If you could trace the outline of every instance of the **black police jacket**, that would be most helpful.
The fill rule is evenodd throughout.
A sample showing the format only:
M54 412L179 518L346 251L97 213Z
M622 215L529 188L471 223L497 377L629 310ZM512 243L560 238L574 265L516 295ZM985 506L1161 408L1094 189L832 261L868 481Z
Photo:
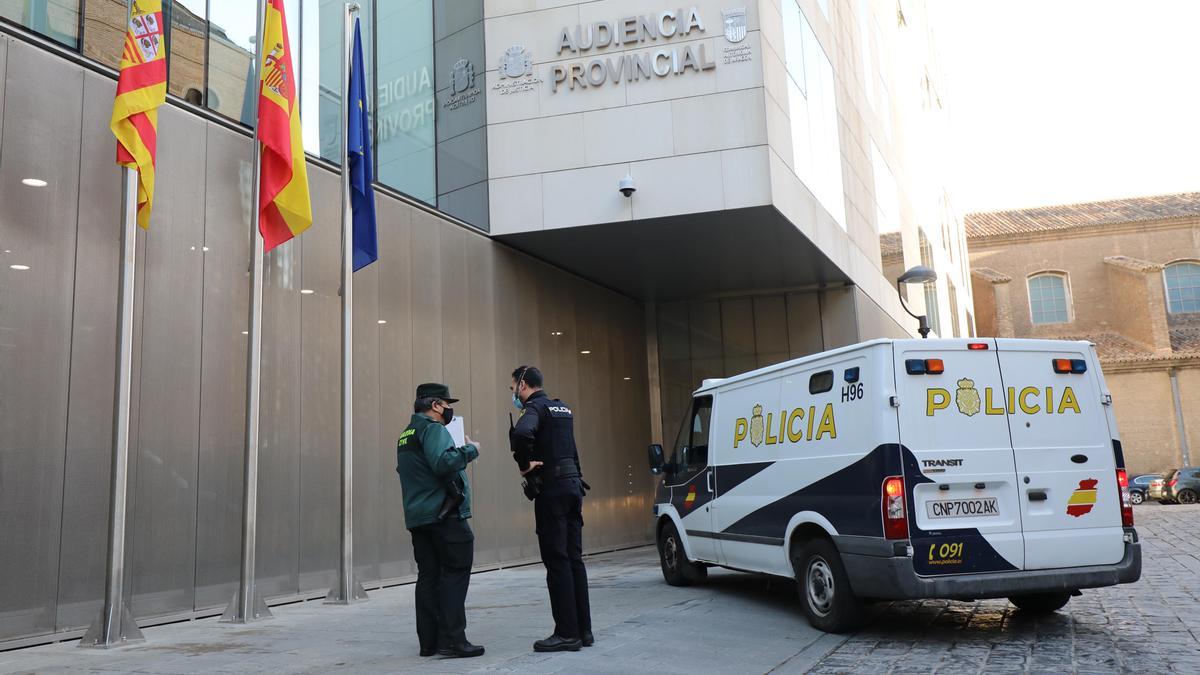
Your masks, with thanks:
M543 465L539 472L546 490L553 491L555 483L581 481L578 453L573 430L573 414L570 408L560 400L552 399L543 391L537 391L525 402L522 414L510 432L510 444L515 460L523 472L527 469L531 461L541 461ZM575 472L568 470L573 464Z

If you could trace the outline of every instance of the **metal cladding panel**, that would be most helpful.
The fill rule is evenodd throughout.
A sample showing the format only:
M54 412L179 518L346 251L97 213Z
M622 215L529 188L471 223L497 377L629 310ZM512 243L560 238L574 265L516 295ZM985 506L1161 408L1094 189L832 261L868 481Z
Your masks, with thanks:
M443 377L443 324L442 320L443 298L440 287L442 258L439 231L441 225L436 218L424 212L414 211L412 215L412 246L410 255L413 281L412 303L413 327L412 370L416 384L438 381Z
M483 238L467 237L466 269L468 283L466 300L469 325L471 417L467 421L467 433L482 445L480 458L471 463L469 472L473 501L473 528L476 538L475 565L494 565L500 561L496 551L500 538L496 531L501 521L499 506L504 493L513 491L515 472L507 448L507 412L514 412L507 395L508 364L496 361L497 337L494 333L496 315L494 278L495 248Z
M292 595L298 592L298 522L296 512L299 499L301 412L301 290L303 246L300 239L313 232L312 227L304 233L278 246L266 255L264 265L259 450L258 510L256 580L262 596Z
M509 410L515 418L518 413L510 405L502 410L506 413L499 418L502 430L491 452L485 451L475 472L485 475L479 485L486 487L486 507L480 499L476 511L485 508L484 519L476 522L477 556L480 548L491 549L490 557L502 563L529 558L536 545L533 535L532 505L524 497L519 486L520 480L511 457L506 430ZM516 365L527 364L533 354L519 339L520 324L534 316L538 306L535 289L531 286L521 284L521 267L530 263L524 256L505 248L490 246L491 273L486 282L491 284L494 316L491 331L499 383L505 390L497 392L502 398L511 379L508 375Z
M786 299L790 358L796 358L820 352L824 349L824 344L819 296L818 292L788 294Z
M133 488L132 566L133 613L139 618L194 609L194 600L201 350L202 295L205 188L206 124L194 116L167 105L159 114L156 198L150 233L146 236L142 344L134 359L141 361L141 401L136 430L139 439Z
M379 347L379 268L377 262L353 274L354 336L354 391L353 506L354 563L357 578L363 582L378 581L380 577L381 520L384 515L379 507L379 491L381 487L377 478L385 463L381 455L380 424L379 368L382 356Z
M240 566L246 390L247 334L249 295L247 286L253 153L248 142L210 123L207 132L204 251L204 304L201 377L196 554L196 608L223 607L237 590Z
M380 258L374 265L379 265L379 319L388 322L379 326L379 389L380 443L378 448L379 464L375 477L378 491L378 507L382 514L380 521L380 577L385 580L408 577L415 573L410 537L404 526L402 493L396 470L395 443L409 422L416 384L411 376L413 325L412 317L411 232L412 209L389 199L377 199Z
M785 361L789 359L789 345L786 303L785 296L776 295L753 298L753 308L755 328L755 350L757 357L757 368Z
M81 147L80 202L90 205L79 214L75 265L74 314L72 330L71 375L64 482L63 525L61 558L72 563L59 566L57 631L87 627L100 613L105 581L115 379L116 322L116 293L118 285L119 232L121 176L113 161L114 142L106 124L116 86L112 80L95 74L84 74L83 131Z
M300 406L299 545L300 590L306 592L327 588L335 583L339 556L340 450L340 273L338 228L322 224L340 222L340 178L326 170L310 165L309 175L315 225L298 238L302 253L301 288L314 291L302 295L299 309L301 353Z
M9 43L0 162L0 240L9 252L0 254L0 392L0 542L0 623L0 636L15 636L54 631L57 601L71 346L78 186L83 73L62 62L37 58L37 50L22 43ZM42 188L22 185L23 178L40 178L48 184ZM61 84L53 89L43 86L47 80ZM13 264L29 266L26 270L11 269Z

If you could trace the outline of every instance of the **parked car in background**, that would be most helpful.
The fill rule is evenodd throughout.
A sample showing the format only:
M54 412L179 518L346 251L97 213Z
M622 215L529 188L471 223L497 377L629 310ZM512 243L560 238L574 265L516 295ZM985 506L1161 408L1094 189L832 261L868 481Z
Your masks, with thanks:
M1129 488L1131 502L1136 506L1149 499L1148 493L1151 483L1156 479L1162 479L1162 474L1142 474L1131 478Z
M1164 495L1170 502L1184 504L1195 504L1200 498L1200 467L1185 467L1169 473L1165 478Z
M1147 494L1148 498L1164 504L1172 503L1167 498L1165 493L1166 485L1166 477L1153 479L1150 484ZM1164 475L1170 475L1176 470L1171 470Z

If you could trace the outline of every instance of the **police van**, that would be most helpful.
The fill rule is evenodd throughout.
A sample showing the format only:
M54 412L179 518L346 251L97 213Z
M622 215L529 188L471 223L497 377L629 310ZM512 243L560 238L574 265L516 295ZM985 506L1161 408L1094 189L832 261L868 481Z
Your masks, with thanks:
M703 581L711 565L796 579L803 610L814 627L836 633L854 628L861 620L864 601L915 598L973 599L1007 597L1022 611L1038 613L1057 611L1082 589L1134 582L1141 576L1141 559L1122 452L1109 395L1093 345L1086 342L1014 339L932 339L924 340L877 340L797 359L725 379L703 381L668 456L660 445L650 446L651 471L662 476L653 510L663 574L670 585L687 585Z

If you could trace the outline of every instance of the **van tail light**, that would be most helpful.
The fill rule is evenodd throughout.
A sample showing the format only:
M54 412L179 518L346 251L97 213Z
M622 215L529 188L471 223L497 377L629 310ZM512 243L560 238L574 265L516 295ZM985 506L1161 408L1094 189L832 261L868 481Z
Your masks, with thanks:
M988 343L968 343L968 350L988 350L989 348Z
M898 476L890 476L884 480L882 488L882 510L885 538L890 539L906 539L908 535L908 526L906 513L904 484L902 478Z
M1117 469L1116 474L1117 482L1120 493L1122 520L1123 527L1132 527L1134 524L1133 509L1130 496L1128 476L1125 469Z

